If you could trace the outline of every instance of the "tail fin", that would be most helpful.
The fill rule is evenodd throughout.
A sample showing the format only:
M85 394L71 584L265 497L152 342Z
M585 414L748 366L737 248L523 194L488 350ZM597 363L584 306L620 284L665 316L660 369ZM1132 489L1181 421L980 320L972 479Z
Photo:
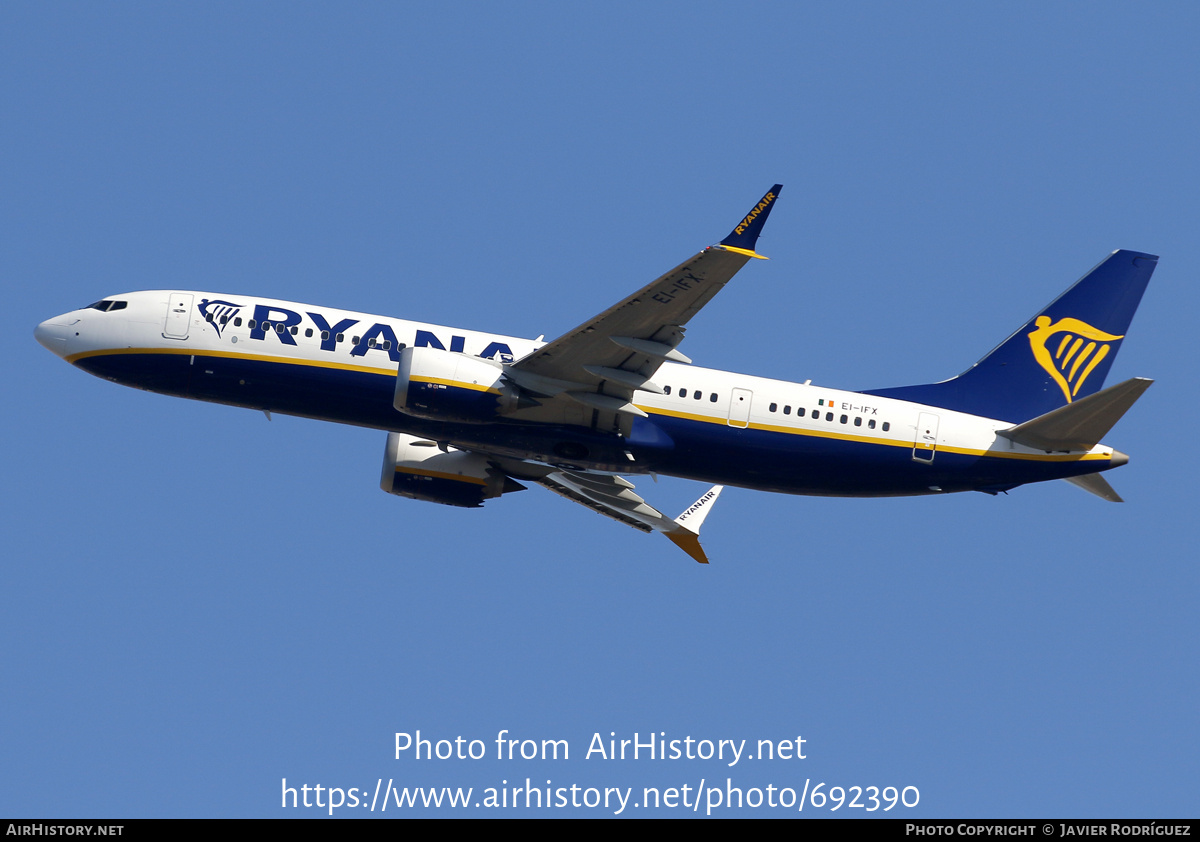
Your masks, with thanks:
M1022 422L1100 391L1158 260L1158 256L1125 250L1117 250L967 371L954 378L938 383L864 391L868 394L905 400L997 419Z

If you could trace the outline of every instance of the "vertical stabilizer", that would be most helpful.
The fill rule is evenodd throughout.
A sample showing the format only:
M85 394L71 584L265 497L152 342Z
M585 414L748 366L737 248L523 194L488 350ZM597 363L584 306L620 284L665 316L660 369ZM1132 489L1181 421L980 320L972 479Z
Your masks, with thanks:
M1154 255L1118 249L968 370L954 378L939 383L865 391L866 394L905 400L1017 423L1033 418L1100 391L1159 258Z

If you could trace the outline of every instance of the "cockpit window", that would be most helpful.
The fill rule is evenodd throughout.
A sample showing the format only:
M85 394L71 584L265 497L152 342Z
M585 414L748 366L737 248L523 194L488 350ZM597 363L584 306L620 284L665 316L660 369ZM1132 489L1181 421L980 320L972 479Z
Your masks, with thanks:
M127 308L127 301L115 300L102 300L91 304L86 309L96 309L102 312L115 311Z

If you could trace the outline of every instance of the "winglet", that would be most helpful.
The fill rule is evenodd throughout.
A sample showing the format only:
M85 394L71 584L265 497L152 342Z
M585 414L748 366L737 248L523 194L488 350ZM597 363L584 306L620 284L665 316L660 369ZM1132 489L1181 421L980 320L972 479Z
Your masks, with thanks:
M708 559L698 540L698 536L703 522L723 488L718 485L711 488L694 503L685 510L675 521L676 526L669 531L664 532L665 536L679 547L697 562L707 564Z
M776 184L763 196L755 206L719 245L726 250L761 259L768 259L753 251L770 211L782 188L781 184Z

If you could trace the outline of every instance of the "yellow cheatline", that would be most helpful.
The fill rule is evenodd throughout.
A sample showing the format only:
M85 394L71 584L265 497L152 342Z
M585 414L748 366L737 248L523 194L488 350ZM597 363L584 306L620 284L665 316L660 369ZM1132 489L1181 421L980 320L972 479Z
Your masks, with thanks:
M410 377L410 381L433 384L484 392L490 392L496 394L500 394L499 390L486 386L447 379L421 376Z
M128 354L160 354L227 358L352 371L394 377L396 373L389 370L330 361L322 361L221 351L205 351L198 353L189 349L126 348L83 352L66 358L71 363L89 357ZM939 446L936 450L958 454L1041 461L1094 461L1111 459L1110 454L1104 453L1076 455L1067 454L1020 453ZM749 424L750 429L887 446L910 448L915 445L910 441L849 435L833 431L807 430L761 424ZM708 416L643 406L638 407L651 415L662 415L705 423L727 425L727 418ZM494 388L434 378L414 378L422 381L499 394ZM446 478L456 479L458 475L447 475ZM1080 382L1087 378L1088 368Z
M397 466L394 472L420 476L457 481L480 485L487 485L486 480L474 477L435 471L421 470Z
M67 362L74 363L82 359L100 356L133 355L167 355L224 358L333 369L375 374L394 377L395 371L376 367L356 365L332 361L325 361L265 355L248 354L236 352L206 350L200 351L183 348L176 349L142 348L126 348L124 349L108 349L84 352L67 357Z
M913 441L907 440L853 435L831 430L802 429L756 423L748 425L749 429L803 436L909 449L915 446ZM935 451L966 455L1037 461L1088 461L1107 460L1111 458L1108 453L1069 454L1025 453L1001 451L994 451L938 445ZM651 415L662 415L712 424L727 425L727 418L721 417L703 416L671 410L666 410L640 406Z
M702 422L724 424L726 423L726 417L717 417L688 413L681 411L649 407L635 404L636 406L649 414L661 415Z

